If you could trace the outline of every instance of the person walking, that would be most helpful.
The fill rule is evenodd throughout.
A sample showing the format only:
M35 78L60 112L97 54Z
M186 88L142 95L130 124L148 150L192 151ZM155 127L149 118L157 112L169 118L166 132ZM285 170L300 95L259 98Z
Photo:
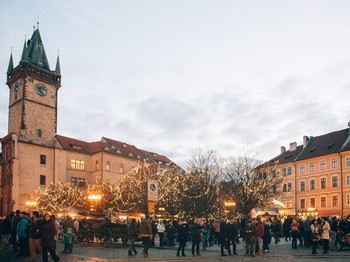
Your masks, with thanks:
M297 249L297 243L299 232L299 225L297 221L297 220L294 219L291 225L291 229L292 243L292 248Z
M256 245L255 243L255 250L258 254L262 255L262 238L264 235L264 225L262 223L260 218L256 218L255 225L256 229L255 238Z
M29 219L26 212L24 212L24 211L20 213L20 220L17 226L17 235L19 239L20 251L18 255L19 257L23 256L24 257L29 256L30 252L29 251L29 237L28 233Z
M317 249L317 247L321 239L320 232L319 223L318 225L317 219L313 219L310 227L312 235L312 254L318 254Z
M128 255L130 256L134 255L132 253L133 251L135 255L138 253L135 247L135 242L139 234L139 231L136 219L134 218L132 218L130 222L130 224L128 230L128 234L130 241L130 246L128 250Z
M321 237L323 245L323 254L327 254L329 253L329 249L330 231L330 226L328 222L328 218L327 217L323 217L321 221L322 221L321 228Z
M253 225L251 220L249 219L244 229L244 238L246 247L246 251L245 256L250 256L255 257L255 249L254 242L255 244L254 237L256 230L255 225Z
M159 245L162 249L164 242L164 238L165 228L166 230L164 220L160 220L158 224L157 225L157 229L159 237Z
M227 246L228 254L231 255L238 255L236 249L236 243L238 236L238 229L237 224L234 217L230 217L232 218L229 218L229 221L226 227L227 233ZM231 243L232 245L232 253L231 250Z
M192 237L192 255L195 255L195 248L196 250L196 254L200 256L199 247L201 239L201 235L198 222L197 219L194 219L190 225L190 229Z
M292 220L290 216L289 216L284 220L283 225L283 232L284 230L285 241L291 240L290 232L290 228L292 223Z
M338 221L336 216L332 217L330 224L331 231L330 232L330 247L332 251L336 250L337 230L338 232Z
M262 249L264 253L270 252L269 251L269 244L271 237L271 221L269 219L265 219L263 225L264 223L264 228L263 243L263 247Z
M272 224L271 228L272 234L275 240L275 244L279 244L277 243L280 242L281 230L281 223L279 218L275 218Z
M312 221L309 215L306 220L303 222L304 232L304 245L305 247L309 247L311 246L313 241L312 236L311 227Z
M10 240L13 246L13 250L16 252L18 251L17 242L17 226L21 218L20 217L20 210L16 210L16 212L14 213L12 213L12 217L11 232Z
M12 223L9 215L7 215L3 221L1 229L2 238L3 242L3 249L7 249L9 246L9 240L11 233L11 223Z
M226 218L223 217L221 220L220 224L219 241L221 253L221 256L226 256L224 250L226 246L227 240L227 231L226 222Z
M143 257L148 257L148 251L150 247L152 236L152 229L151 222L149 219L149 215L146 215L145 220L144 218L141 222L140 229L140 235L142 238L143 243L144 247L142 254L145 256Z
M29 242L30 250L31 262L36 262L37 260L36 256L37 252L41 253L42 251L41 239L42 229L42 219L41 219L38 211L33 211L31 215L31 219L29 231Z
M177 256L180 256L180 250L182 256L186 256L185 253L185 249L188 233L188 225L186 221L184 220L180 220L177 225L178 237L179 246L177 250Z
M72 228L67 228L67 229L66 233L62 233L64 238L64 251L61 253L68 254L68 253L72 254L73 248L73 232Z
M42 242L42 248L43 262L48 262L48 252L50 252L50 254L53 260L53 261L57 262L61 259L59 258L54 250L54 246L55 242L54 240L56 233L57 235L55 224L50 214L46 213L43 220L42 225L42 234L41 238Z

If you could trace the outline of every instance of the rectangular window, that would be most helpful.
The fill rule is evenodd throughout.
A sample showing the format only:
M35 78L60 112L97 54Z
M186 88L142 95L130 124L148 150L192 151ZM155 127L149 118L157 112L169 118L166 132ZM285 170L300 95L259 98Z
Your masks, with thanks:
M85 170L85 162L80 160L71 160L71 168L77 170Z
M326 188L326 178L321 178L321 187L322 189Z
M72 185L75 186L85 186L85 180L84 178L72 177L71 180Z
M37 135L38 137L42 137L42 133L41 129L38 129L37 131Z
M350 167L350 157L347 157L346 160L346 167Z
M300 207L301 209L305 209L305 199L301 199L300 202Z
M288 209L292 208L292 201L290 200L288 201L287 202L287 208L290 208Z
M286 168L282 168L282 175L285 176L286 176Z
M339 177L336 176L332 177L332 187L338 187L338 178Z
M315 170L315 163L310 163L310 172L314 172Z
M311 208L315 208L315 198L310 198L310 206Z
M331 163L332 161L332 168L337 168L337 159L333 158L335 159L332 159Z
M288 167L287 170L287 175L292 175L292 167Z
M287 184L283 184L283 192L286 192L287 190Z
M310 180L310 190L315 190L315 180Z
M287 187L288 192L291 192L292 190L292 183L288 183L288 189Z
M40 185L45 186L46 184L46 176L42 175L40 175Z
M325 170L326 168L326 161L321 161L320 164L320 168L321 170Z
M300 167L300 174L304 174L305 172L305 167L306 166L302 165Z
M263 172L263 179L266 180L267 178L267 173L265 172Z
M300 191L305 191L305 181L301 181L300 184Z
M40 155L40 164L42 165L46 165L46 155Z
M326 207L326 197L321 197L321 207Z
M350 186L350 176L347 176L346 181L346 185L349 186Z
M277 193L277 189L276 185L273 185L272 189L273 187L273 193Z
M332 200L333 207L337 207L338 205L338 196L334 196L333 195Z

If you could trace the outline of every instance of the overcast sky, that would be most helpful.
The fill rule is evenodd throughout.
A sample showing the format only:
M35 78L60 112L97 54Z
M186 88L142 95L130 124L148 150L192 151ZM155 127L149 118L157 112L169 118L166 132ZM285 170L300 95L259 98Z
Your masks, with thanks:
M98 141L103 136L131 144L139 148L162 154L181 164L190 159L197 148L213 149L223 156L236 156L246 147L266 161L279 154L281 145L289 148L289 143L295 141L301 145L303 135L315 136L346 128L350 117L350 1L294 0L210 0L157 0L140 1L126 0L119 1L111 0L17 0L0 2L0 137L7 135L9 90L6 84L6 73L12 46L15 67L19 62L25 37L30 38L37 20L51 69L54 71L58 48L61 62L62 86L59 91L58 114L58 134L89 142Z

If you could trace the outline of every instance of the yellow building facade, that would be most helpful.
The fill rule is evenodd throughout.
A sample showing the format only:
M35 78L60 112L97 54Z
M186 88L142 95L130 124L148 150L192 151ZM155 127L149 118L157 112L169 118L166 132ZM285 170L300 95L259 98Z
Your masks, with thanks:
M278 163L278 168L285 179L283 183L277 191L281 193L277 199L285 205L280 208L280 215L321 216L346 216L350 214L350 123L349 128L314 137L303 136L303 145L297 146L295 142L291 144L289 151L282 147L280 155L271 160Z

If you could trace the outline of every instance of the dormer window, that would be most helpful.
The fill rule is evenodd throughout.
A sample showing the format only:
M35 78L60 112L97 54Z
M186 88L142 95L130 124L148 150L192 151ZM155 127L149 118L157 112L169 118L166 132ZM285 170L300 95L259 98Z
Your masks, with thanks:
M40 39L38 39L38 45L41 46L42 46L42 40Z
M140 159L142 158L138 155L137 158Z
M121 154L121 151L119 150L117 150L116 153Z
M127 147L127 146L124 142L123 147Z
M82 150L82 147L77 145L71 145L72 148L76 150Z
M109 151L111 150L107 147L105 147L104 150Z
M113 145L110 147L113 149L117 148Z
M128 154L130 155L128 156L133 157L133 154L131 153Z

